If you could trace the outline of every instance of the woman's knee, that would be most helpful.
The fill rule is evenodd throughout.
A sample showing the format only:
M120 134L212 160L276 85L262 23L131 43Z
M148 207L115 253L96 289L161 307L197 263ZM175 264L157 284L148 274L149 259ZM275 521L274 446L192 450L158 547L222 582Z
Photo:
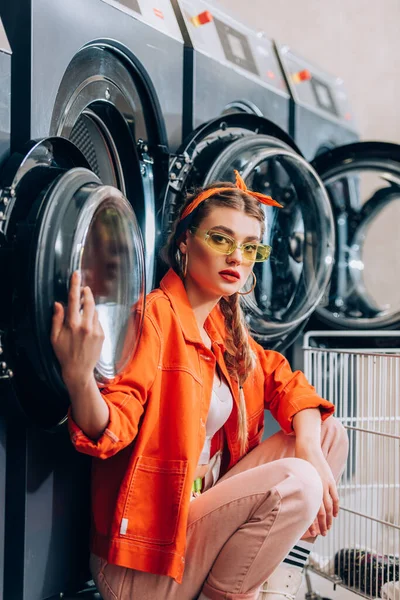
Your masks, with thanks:
M339 446L343 448L344 451L348 452L348 445L349 445L347 432L345 428L341 422L335 417L331 416L325 420L322 424L322 432L328 435L332 439L332 443Z
M283 459L292 479L295 483L294 494L298 502L296 503L300 512L299 515L303 519L311 521L315 516L321 504L323 495L323 488L321 479L315 467L308 461L298 458Z

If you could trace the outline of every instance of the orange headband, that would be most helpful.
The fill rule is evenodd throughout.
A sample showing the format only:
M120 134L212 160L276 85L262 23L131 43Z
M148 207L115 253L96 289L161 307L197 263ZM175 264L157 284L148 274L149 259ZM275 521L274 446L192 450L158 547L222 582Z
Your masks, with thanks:
M233 187L221 187L219 188L212 188L202 192L188 205L181 215L180 222L193 212L203 201L216 194L227 191L232 191ZM256 199L261 203L267 205L280 207L283 208L281 204L274 200L269 196L249 190L244 181L237 170L235 170L236 181L235 183L237 188L245 192Z

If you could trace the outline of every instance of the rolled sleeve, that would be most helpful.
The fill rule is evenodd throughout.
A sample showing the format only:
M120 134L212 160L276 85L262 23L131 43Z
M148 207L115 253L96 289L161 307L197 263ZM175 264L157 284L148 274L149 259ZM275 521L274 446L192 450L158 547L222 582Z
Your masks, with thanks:
M334 413L335 408L333 404L319 396L314 388L307 380L304 374L300 371L293 372L287 360L278 352L263 350L260 357L265 379L264 394L265 408L269 409L283 431L288 434L293 432L292 420L295 414L307 408L319 408L322 421Z
M158 330L150 319L145 316L141 338L136 352L131 362L123 373L101 390L101 394L109 409L109 422L101 436L96 440L90 439L74 421L70 407L68 415L68 427L72 443L78 451L98 458L105 459L115 454L133 442L137 434L140 420L143 414L156 377L161 355L161 340Z

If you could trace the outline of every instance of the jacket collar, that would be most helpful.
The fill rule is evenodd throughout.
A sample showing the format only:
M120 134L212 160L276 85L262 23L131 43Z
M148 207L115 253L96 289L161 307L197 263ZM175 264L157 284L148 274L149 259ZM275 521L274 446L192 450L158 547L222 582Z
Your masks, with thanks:
M185 338L189 341L203 344L199 329L195 317L194 312L188 298L185 288L181 279L171 267L161 281L160 287L168 297L179 322ZM221 334L223 319L218 306L213 309L205 323L205 328L212 341L220 345L225 346Z

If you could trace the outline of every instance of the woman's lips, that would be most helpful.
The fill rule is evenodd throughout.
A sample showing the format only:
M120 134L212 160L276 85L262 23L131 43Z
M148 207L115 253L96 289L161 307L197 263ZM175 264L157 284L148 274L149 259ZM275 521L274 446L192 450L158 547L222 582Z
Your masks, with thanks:
M223 271L219 273L222 278L227 281L233 283L237 283L240 279L240 278L239 274L227 271Z

